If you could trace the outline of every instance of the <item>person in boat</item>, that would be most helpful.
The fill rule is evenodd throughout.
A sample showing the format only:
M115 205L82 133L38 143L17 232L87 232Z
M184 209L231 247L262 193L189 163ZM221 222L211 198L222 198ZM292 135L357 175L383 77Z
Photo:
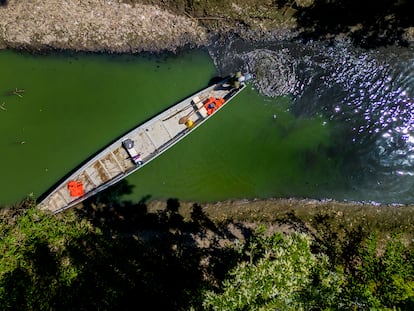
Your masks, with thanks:
M238 89L239 88L243 85L244 85L245 81L246 81L246 77L239 71L231 79L231 84L234 88Z
M133 157L134 160L136 164L138 164L140 167L143 163L143 161L141 157L141 153L138 153L137 155Z
M213 103L209 103L207 107L210 109L214 109L216 105L214 102Z

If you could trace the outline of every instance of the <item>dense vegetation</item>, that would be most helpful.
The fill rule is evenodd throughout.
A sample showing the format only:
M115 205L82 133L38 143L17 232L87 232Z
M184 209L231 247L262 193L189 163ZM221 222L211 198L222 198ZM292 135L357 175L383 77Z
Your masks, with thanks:
M216 292L209 290L204 297L203 304L207 309L220 310L393 310L412 310L414 306L414 260L414 253L397 238L393 238L380 248L376 236L369 236L359 241L358 249L343 249L339 257L330 257L331 253L313 249L316 245L308 235L295 233L286 237L279 233L267 237L257 234L245 247L243 253L246 257L238 262L221 284Z
M145 200L136 205L114 202L113 197L101 198L99 202L87 202L83 209L73 210L58 216L47 215L36 208L33 201L27 200L21 206L2 210L0 247L2 254L0 262L0 304L4 310L136 310L140 306L151 305L153 309L174 310L365 310L411 310L414 306L414 254L409 234L399 235L400 228L383 233L360 226L339 225L333 216L321 210L313 216L313 225L290 211L279 222L256 227L224 217L222 209L220 221L207 215L202 207L196 204L192 205L188 214L181 213L182 207L177 199L169 199L164 207L151 211Z

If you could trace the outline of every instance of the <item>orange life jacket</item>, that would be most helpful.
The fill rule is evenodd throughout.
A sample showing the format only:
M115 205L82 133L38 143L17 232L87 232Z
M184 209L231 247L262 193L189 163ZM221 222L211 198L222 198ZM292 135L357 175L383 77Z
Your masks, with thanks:
M207 114L210 115L216 111L217 109L223 105L225 101L224 98L219 98L217 99L213 97L209 97L205 103L204 104L205 109L207 110Z
M73 180L68 182L68 189L71 197L76 197L81 196L84 194L84 190L82 182L78 182Z

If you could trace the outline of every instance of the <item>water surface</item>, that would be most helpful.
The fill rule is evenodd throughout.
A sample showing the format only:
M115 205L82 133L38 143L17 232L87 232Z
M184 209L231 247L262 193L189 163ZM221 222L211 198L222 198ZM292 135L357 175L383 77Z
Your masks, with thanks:
M1 101L7 110L0 110L0 147L2 151L0 186L0 204L10 204L18 201L32 192L36 198L84 160L131 128L185 97L204 87L210 79L219 74L209 54L203 51L192 51L175 55L167 55L163 57L77 54L73 55L56 54L35 56L10 52L0 52L0 65L3 73L0 77ZM338 180L335 171L336 162L324 154L332 143L330 139L331 131L321 118L295 117L291 112L291 101L289 97L268 98L259 94L254 88L249 87L225 109L192 135L159 158L128 178L128 182L134 185L134 194L128 197L136 201L147 195L159 199L174 197L184 200L213 201L231 198L242 198L288 196L325 196L330 194L329 181ZM26 90L22 98L3 93L17 88Z
M252 73L254 77L248 88L209 121L184 140L127 179L133 187L133 194L124 198L137 201L146 196L156 199L175 198L200 202L247 198L294 197L366 201L385 203L412 203L414 199L414 124L413 108L414 84L414 54L411 48L386 47L375 50L357 49L345 41L329 45L323 42L279 42L250 45L233 40L229 43L210 47L209 52L198 50L183 52L177 55L149 56L74 54L27 55L6 51L0 52L0 105L0 147L1 153L0 204L13 204L31 193L37 197L90 156L130 129L180 100L206 86L209 80L218 75L226 75L241 69ZM23 97L5 94L15 88L24 89Z
M330 150L329 155L339 165L342 182L329 193L331 198L361 201L374 201L382 203L413 203L414 197L414 48L391 46L368 50L357 48L347 41L327 42L277 42L251 46L238 43L236 39L231 45L216 47L215 59L218 66L224 70L236 62L243 64L256 76L254 83L263 95L276 97L282 94L290 94L293 100L292 111L296 118L323 118L326 125L335 129L331 137L336 143ZM326 182L333 182L327 178Z

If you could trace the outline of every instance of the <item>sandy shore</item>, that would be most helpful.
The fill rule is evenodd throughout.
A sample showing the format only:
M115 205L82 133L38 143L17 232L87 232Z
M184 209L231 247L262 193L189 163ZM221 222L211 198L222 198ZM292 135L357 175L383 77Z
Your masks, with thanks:
M0 5L0 47L35 50L52 49L64 49L88 51L131 52L173 50L186 45L196 46L205 44L207 39L206 30L193 19L189 17L175 15L156 6L137 4L132 5L113 0L8 0L5 5Z

